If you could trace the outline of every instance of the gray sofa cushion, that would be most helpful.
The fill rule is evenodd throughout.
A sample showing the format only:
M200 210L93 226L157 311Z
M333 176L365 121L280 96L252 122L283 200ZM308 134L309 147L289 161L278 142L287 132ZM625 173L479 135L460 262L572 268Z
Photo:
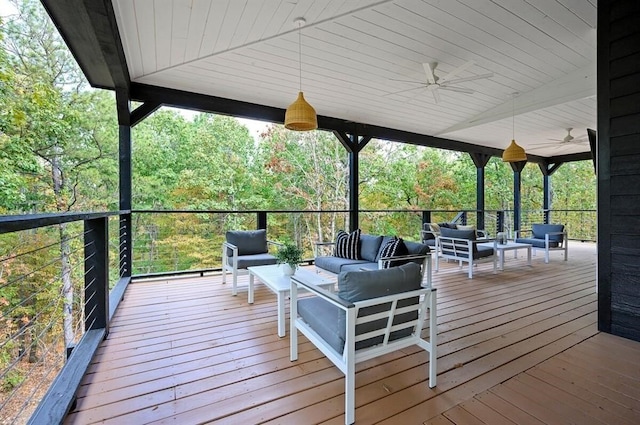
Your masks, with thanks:
M340 273L338 279L339 297L352 302L420 289L421 285L420 269L416 264L411 263L398 267L369 271L352 271ZM317 296L298 300L298 313L317 333L339 353L343 353L346 333L346 320L344 311ZM357 326L356 335L380 329L387 325L384 319ZM384 305L371 307L360 310L360 317L389 309L390 303ZM417 318L417 313L406 313L394 317L393 324L400 324ZM383 341L381 337L361 341L356 344L356 349L364 348L378 344ZM393 332L390 336L391 341L411 334L414 327L410 327ZM415 298L398 303L398 306L405 306L417 303L420 299Z
M378 268L378 263L376 262L365 262L363 263L353 264L347 265L343 265L341 268L341 272L352 271L362 271L363 269L368 271L373 270L377 270Z
M424 244L416 242L408 241L405 240L404 243L407 249L409 255L424 255L430 253L430 248L428 244ZM415 259L410 261L415 263L422 266L423 259ZM431 246L435 246L435 240L432 241L433 245Z
M473 254L473 258L476 259L484 258L492 256L494 252L493 247L475 246L475 249Z
M329 256L315 257L315 263L316 267L321 268L328 271L332 273L339 274L343 270L343 266L351 264L366 264L370 262L363 260L353 260L339 257ZM377 269L377 262L376 267Z
M266 232L265 228L260 230L244 231L226 231L226 241L238 247L238 255L249 255L267 253L268 251ZM229 248L227 251L227 255L231 256L232 252Z
M265 254L244 255L240 255L236 258L231 257L227 257L229 265L233 265L235 259L237 261L237 268L244 269L251 266L271 265L277 263L276 257L270 254L264 253Z
M375 262L377 261L376 257L380 249L380 245L383 239L383 236L376 236L364 234L360 234L360 258L371 262Z
M546 233L563 232L564 230L564 225L560 224L532 224L532 234L533 238L538 239L545 239ZM563 235L549 235L549 241L559 242L563 242Z

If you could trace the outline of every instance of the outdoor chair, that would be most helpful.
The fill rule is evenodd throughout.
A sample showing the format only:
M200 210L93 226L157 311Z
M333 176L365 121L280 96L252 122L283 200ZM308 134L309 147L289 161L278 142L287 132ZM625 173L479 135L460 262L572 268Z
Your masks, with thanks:
M249 273L246 267L277 264L277 260L275 256L269 253L269 245L282 245L266 239L266 230L261 229L250 231L226 231L226 240L222 246L222 262L223 284L225 284L227 272L232 272L232 295L237 295L237 275Z
M436 386L436 336L437 332L436 313L436 290L431 288L431 281L426 288L421 286L420 266L414 263L408 263L401 266L378 270L341 272L338 276L338 293L333 293L307 282L293 274L291 279L290 298L291 328L290 332L291 362L298 359L298 330L345 374L345 424L352 424L355 420L355 364L417 344L429 353L429 388ZM421 333L427 310L429 310L429 342L421 339ZM312 292L316 296L298 298L298 288Z
M460 268L465 261L468 265L468 275L469 279L473 279L473 270L474 266L483 261L493 261L493 273L497 273L497 260L496 249L497 241L484 238L477 240L475 230L460 230L456 229L442 228L441 233L436 239L435 271L439 271L439 260L442 258L459 262ZM478 243L493 242L493 247L479 246Z
M560 250L564 251L564 261L567 261L568 253L568 236L564 225L560 224L532 224L532 229L516 231L516 238L514 242L531 244L534 254L536 250L544 250L545 254L544 262L549 263L549 252L555 250ZM529 234L531 236L524 236Z

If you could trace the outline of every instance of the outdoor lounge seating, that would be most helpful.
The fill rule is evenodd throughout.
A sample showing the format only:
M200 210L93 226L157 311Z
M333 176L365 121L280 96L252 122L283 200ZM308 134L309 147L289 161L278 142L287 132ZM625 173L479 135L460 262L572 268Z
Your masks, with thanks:
M290 334L291 362L298 359L298 330L345 374L345 424L352 424L355 420L355 364L414 345L418 346L429 352L429 388L436 386L436 336L437 332L436 305L436 290L429 286L423 289L420 268L415 264L409 263L404 265L387 269L367 271L351 271L340 273L338 277L338 294L332 293L295 276L291 280ZM421 332L429 308L429 342L421 339ZM297 299L298 287L311 291L315 296Z
M468 277L473 279L473 269L476 264L485 261L493 261L493 273L496 273L497 258L496 251L497 242L494 238L494 247L478 246L479 243L491 242L485 238L477 240L475 230L460 230L456 229L442 228L441 233L436 239L436 247L435 270L439 271L439 258L458 261L461 267L465 261L468 265Z
M487 236L486 231L477 229L472 225L460 225L460 224L444 222L445 223L424 223L421 232L422 243L434 248L436 247L436 238L441 234L441 228L448 228L460 230L475 230L476 234L476 239L486 238Z
M268 252L269 244L277 245L281 245L275 242L267 241L265 229L250 231L226 231L226 240L222 246L222 261L223 283L226 284L226 275L229 270L232 274L232 295L237 295L237 279L238 275L247 273L247 267L255 266L277 264L276 257Z
M401 243L391 250L387 249L399 238L391 236L371 235L358 233L355 237L360 230L350 233L357 241L357 249L351 256L337 251L337 242L318 242L315 246L315 257L314 264L317 269L336 275L344 271L375 270L411 262L421 265L421 272L424 276L426 271L430 282L431 264L430 247L424 244L400 239ZM332 249L331 255L320 255L322 249Z
M532 224L532 229L516 231L516 242L531 244L534 251L539 250L544 250L545 254L544 262L549 263L549 252L555 250L560 250L564 251L564 260L567 261L568 255L568 236L564 225L560 224ZM523 236L530 234L530 237Z

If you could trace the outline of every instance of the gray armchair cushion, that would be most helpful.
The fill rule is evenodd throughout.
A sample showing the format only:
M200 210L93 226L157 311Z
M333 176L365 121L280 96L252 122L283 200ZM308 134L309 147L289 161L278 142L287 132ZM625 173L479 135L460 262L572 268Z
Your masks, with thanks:
M265 254L244 255L240 255L237 257L227 257L229 265L233 266L234 262L237 262L237 269L245 269L252 266L270 265L278 263L276 257L270 254L264 253Z
M546 233L563 232L564 230L564 225L560 224L532 224L532 232L533 238L538 239L543 239L544 241ZM559 235L550 235L548 240L555 242L563 242L563 235Z
M409 263L399 267L369 271L352 271L340 273L338 278L339 296L344 299L353 302L420 289L421 285L420 267L413 263ZM310 327L339 353L343 353L346 335L346 324L345 311L318 297L311 297L298 300L298 313ZM356 326L356 335L380 329L387 325L384 319ZM380 306L375 306L360 310L360 317L389 309L390 303ZM394 316L393 324L400 324L417 318L416 313L409 313ZM361 341L356 344L356 349L364 348L378 344L382 341L381 337ZM413 326L393 332L389 338L393 340L412 334ZM399 302L397 306L405 306L417 303L420 299L416 298Z
M534 247L539 248L545 248L545 241L544 236L542 239L532 238L517 238L514 242L521 243L530 244ZM549 247L551 248L555 248L559 246L559 242L549 240Z
M361 234L360 237L360 255L361 259L373 262L377 261L376 257L380 249L380 247L383 237L364 234Z
M452 229L445 227L441 227L441 236L446 237L458 238L472 240L476 240L476 234L475 230L464 230Z
M238 255L250 255L266 253L268 252L266 233L266 229L259 229L261 230L243 231L226 231L226 241L238 247ZM232 251L228 249L228 256L232 255Z
M422 280L419 266L413 263L409 263L398 267L369 271L351 272L342 272L338 277L338 295L342 298L348 301L353 302L390 295L403 292L420 289Z

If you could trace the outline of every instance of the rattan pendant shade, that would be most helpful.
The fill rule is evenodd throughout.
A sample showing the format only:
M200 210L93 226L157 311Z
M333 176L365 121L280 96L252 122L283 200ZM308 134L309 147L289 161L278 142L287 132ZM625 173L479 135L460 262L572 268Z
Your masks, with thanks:
M511 142L509 146L503 151L502 158L503 162L517 162L526 161L527 157L524 149L516 143L515 138L515 98L518 93L513 93L512 102L512 124L513 134Z
M512 140L509 146L503 151L502 158L503 162L515 162L526 161L527 157L524 149L515 142L515 140Z
M307 22L302 18L297 18L294 22L298 27L299 61L299 92L296 100L287 107L285 114L284 125L287 129L295 131L308 131L316 129L318 128L316 111L304 98L302 90L302 72L301 35L300 28Z
M300 91L297 98L286 110L284 124L286 129L297 131L307 131L317 129L318 126L317 121L317 117L315 109L305 100L302 92Z

